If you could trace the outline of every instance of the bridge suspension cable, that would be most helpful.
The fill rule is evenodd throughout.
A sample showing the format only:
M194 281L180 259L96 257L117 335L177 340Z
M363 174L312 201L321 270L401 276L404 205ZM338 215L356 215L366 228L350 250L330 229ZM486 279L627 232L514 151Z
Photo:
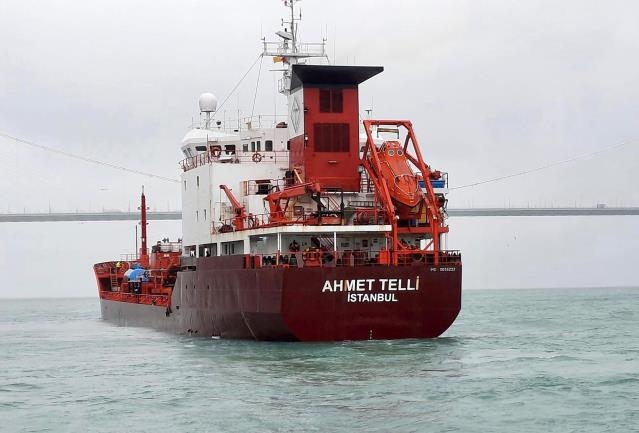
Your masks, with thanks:
M567 159L557 161L533 168L524 170L506 175L491 178L455 187L451 187L450 190L457 190L472 187L503 180L528 174L575 161L580 159L610 151L627 145L629 143L621 143L604 148L596 151L583 154Z
M0 131L0 136L18 143L25 144L32 147L49 152L54 153L79 160L107 167L148 177L179 184L179 180L131 168L108 162L102 161L43 145L24 139L16 137ZM234 93L250 72L262 58L264 54L260 53L252 64L242 77L216 110L218 112ZM258 76L258 85L259 83L259 74ZM261 63L260 65L260 73L261 71Z
M42 150L75 159L119 170L136 174L169 182L179 183L179 180L155 174L134 169L108 162L103 161L79 155L73 153L50 147L27 140L23 139L1 132L0 131L0 136L13 141L24 144Z

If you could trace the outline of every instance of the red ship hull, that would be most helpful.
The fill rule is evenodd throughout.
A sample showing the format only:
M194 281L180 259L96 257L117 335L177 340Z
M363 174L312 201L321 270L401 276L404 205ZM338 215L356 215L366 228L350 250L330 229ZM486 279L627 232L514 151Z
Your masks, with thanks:
M122 325L143 326L176 333L188 333L199 336L238 339L300 341L328 341L382 339L431 338L441 335L453 323L461 308L461 265L366 266L356 267L274 268L247 269L243 267L243 257L228 256L197 259L196 270L180 272L173 290L169 307L111 300L101 296L102 318Z

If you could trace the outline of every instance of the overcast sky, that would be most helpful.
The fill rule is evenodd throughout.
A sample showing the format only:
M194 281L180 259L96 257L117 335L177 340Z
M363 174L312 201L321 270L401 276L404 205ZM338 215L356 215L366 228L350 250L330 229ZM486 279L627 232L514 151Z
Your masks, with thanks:
M624 143L621 147L565 165L501 182L456 191L449 196L451 207L482 206L639 205L639 147L637 129L639 114L639 3L632 1L362 1L303 0L302 40L312 43L325 34L332 63L343 64L383 65L385 72L361 86L360 111L372 108L374 117L412 119L426 159L436 168L448 171L453 186L524 170ZM227 1L63 1L1 0L0 5L0 132L66 151L170 177L178 178L179 143L197 110L197 95L210 90L223 100L259 54L261 35L272 36L285 12L279 0ZM464 288L608 285L637 285L639 222L636 218L451 219L450 245L465 250ZM151 208L180 208L179 191L175 185L50 154L0 137L0 211L62 211L135 208L141 183L147 187ZM95 291L90 265L133 250L133 223L0 224L0 268L10 279L0 286L0 296L22 296L93 295ZM262 114L285 113L284 99L275 93L276 75L272 61L264 60L255 111ZM225 106L228 113L250 113L257 77L256 67ZM179 236L180 223L155 223L156 237Z

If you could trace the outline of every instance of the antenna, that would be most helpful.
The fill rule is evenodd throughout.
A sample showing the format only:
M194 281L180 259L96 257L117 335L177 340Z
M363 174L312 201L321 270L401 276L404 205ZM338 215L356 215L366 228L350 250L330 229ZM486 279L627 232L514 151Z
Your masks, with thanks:
M205 129L209 129L211 122L211 113L216 111L217 107L217 98L211 93L202 93L199 98L198 103L201 113L205 113L206 117L205 125Z
M299 26L298 22L302 19L301 11L296 15L295 4L302 0L283 0L284 5L290 10L290 22L282 18L281 23L283 29L274 33L281 39L277 42L267 42L266 38L262 38L263 44L263 51L262 55L272 57L275 63L280 62L287 66L279 83L279 92L285 95L289 94L292 71L292 65L303 62L305 58L324 58L328 59L325 49L326 38L323 37L321 43L311 43L299 44Z
M296 0L288 0L290 3L291 15L291 19L290 26L291 24L292 42L292 49L295 54L297 51L297 44L296 40L297 26L295 22L294 9L294 5ZM286 5L286 0L285 3Z

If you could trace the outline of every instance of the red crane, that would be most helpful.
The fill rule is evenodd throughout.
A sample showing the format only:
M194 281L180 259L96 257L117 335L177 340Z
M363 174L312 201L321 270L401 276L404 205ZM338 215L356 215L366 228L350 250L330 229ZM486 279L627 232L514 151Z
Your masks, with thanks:
M290 199L296 197L311 193L318 193L322 190L320 184L315 182L308 182L306 183L298 184L284 189L280 191L276 191L269 194L263 199L268 202L270 213L270 223L278 223L286 221L286 211L287 211ZM281 201L285 200L284 206L282 208Z
M220 189L222 189L225 193L231 203L233 211L235 215L234 220L235 230L243 230L244 228L246 217L245 208L239 202L232 193L230 189L225 185L220 185Z

